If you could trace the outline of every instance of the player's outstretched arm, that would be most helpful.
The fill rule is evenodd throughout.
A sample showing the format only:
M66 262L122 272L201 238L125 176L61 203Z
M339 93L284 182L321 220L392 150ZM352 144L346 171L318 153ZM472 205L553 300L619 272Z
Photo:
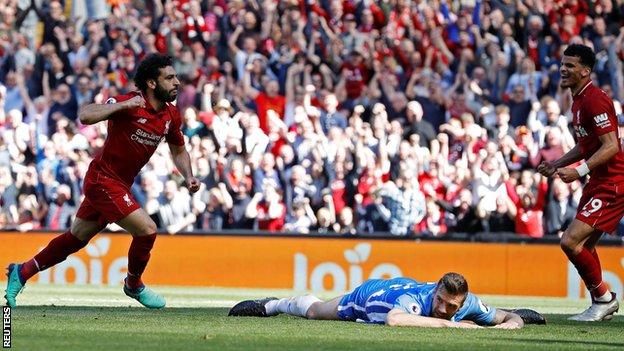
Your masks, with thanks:
M423 327L434 328L462 328L473 329L484 328L478 325L466 323L460 323L442 319L431 317L421 316L407 313L400 309L394 309L388 312L386 323L389 326Z
M493 328L504 329L519 329L524 326L524 322L520 316L514 313L498 309L497 308L492 324L494 325Z
M96 103L85 105L80 108L78 116L82 124L89 125L94 124L107 119L113 114L121 110L138 107L145 108L145 99L141 96L137 95L137 96L119 103L114 103L98 104Z
M173 162L184 178L186 183L187 187L191 193L195 193L199 190L200 184L199 180L194 177L193 175L190 156L186 150L184 145L179 146L170 143L169 145Z

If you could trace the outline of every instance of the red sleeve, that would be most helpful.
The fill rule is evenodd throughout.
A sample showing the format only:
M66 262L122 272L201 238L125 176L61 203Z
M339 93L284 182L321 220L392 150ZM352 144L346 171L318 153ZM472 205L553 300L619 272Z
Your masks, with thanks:
M181 117L179 112L177 108L171 106L167 106L172 112L172 120L170 128L166 136L166 139L169 144L180 146L184 146L185 143L181 128Z
M517 207L520 207L521 203L520 204L520 199L516 191L510 181L505 181L505 185L507 193L508 196Z
M375 4L374 3L370 5L370 9L373 15L374 19L374 25L378 27L383 27L386 21L385 14L382 9Z
M328 20L330 19L329 16L325 10L317 4L316 3L312 5L311 4L310 10L313 12L317 13L317 15L323 17Z
M617 121L612 100L602 92L598 92L595 96L591 104L587 104L583 105L584 113L587 117L593 131L595 135L600 136L617 130Z
M122 95L118 95L111 97L108 98L105 102L105 104L114 104L122 102L128 100L137 95L137 94L138 93L135 92L131 93ZM114 112L116 113L110 115L109 120L111 120L123 115L125 110L121 110L121 111Z

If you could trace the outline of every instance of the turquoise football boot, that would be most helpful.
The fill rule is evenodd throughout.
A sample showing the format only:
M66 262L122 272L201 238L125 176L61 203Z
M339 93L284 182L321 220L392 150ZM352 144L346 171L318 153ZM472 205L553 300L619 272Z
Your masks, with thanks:
M5 297L7 305L12 308L16 307L16 297L24 288L25 284L19 275L19 271L20 265L11 263L8 267L7 277L8 277L7 283L7 287L5 293Z
M165 307L166 303L165 299L160 295L155 292L149 288L145 286L143 286L137 289L132 289L127 286L124 279L124 286L123 290L126 295L136 300L144 306L151 309L159 309Z

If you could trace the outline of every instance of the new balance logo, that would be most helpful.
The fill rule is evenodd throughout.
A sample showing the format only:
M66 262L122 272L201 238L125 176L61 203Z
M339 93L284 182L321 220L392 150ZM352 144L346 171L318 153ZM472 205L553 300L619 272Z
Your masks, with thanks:
M145 118L141 118L136 122L143 124L145 124L147 121L147 119Z

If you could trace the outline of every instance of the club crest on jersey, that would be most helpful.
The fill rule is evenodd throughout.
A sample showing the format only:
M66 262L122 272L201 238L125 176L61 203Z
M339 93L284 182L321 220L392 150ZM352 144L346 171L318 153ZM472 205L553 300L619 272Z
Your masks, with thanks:
M129 194L126 193L123 197L123 199L126 203L127 206L130 207L133 205L133 201L130 199Z
M166 121L165 125L165 129L164 133L165 135L168 134L169 128L170 128L170 124L171 120L167 120L169 121Z
M611 125L607 114L605 113L603 113L599 115L593 117L595 122L598 127L603 128L609 127Z
M574 126L575 133L577 137L587 137L588 135L587 131L581 126L579 124L578 126Z

